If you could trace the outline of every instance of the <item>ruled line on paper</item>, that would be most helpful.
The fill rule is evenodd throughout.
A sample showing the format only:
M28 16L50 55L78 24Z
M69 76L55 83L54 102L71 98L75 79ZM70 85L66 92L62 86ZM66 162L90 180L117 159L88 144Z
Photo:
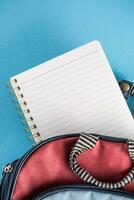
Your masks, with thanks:
M76 109L75 108L72 112L67 112L64 114L65 111L63 109L63 112L61 111L60 110L58 114L57 112L57 116L55 114L55 119L59 120L59 122L55 123L58 124L60 121L60 119L61 119L61 122L64 118L65 116L68 120L70 118L72 119L72 116L77 118L78 114L81 114L78 119L82 119L83 116L82 115L90 117L94 117L95 119L96 114L100 115L96 117L96 120L98 120L105 116L107 117L107 116L111 114L112 113L107 111L109 108L108 106L104 107L101 107L100 109L99 105L96 109L97 109L97 112L95 112L95 105L92 109L90 108L86 110L86 105L84 109L84 107L81 108L84 110L78 111L79 106L77 106ZM116 112L116 113L120 112L121 114L121 110L119 109L120 110L115 110L114 107L114 105L111 105L110 107L112 110L113 108L112 114ZM53 119L53 115L51 119L51 117L49 118L49 122L53 123L56 121L54 120ZM50 124L47 124L47 119L44 123L47 125L50 125ZM62 117L60 118L59 119L58 117L60 114L60 112ZM119 103L116 103L115 106L119 106ZM69 118L68 118L69 114L70 113L70 117ZM51 124L51 126L53 126L53 124ZM110 116L113 117L114 119L114 116ZM43 119L43 118L44 117L40 118ZM104 114L102 113L105 112ZM83 103L85 103L84 101ZM108 103L110 103L109 101ZM51 120L52 118L52 122Z
M80 85L82 88L82 83L86 82L86 84L88 80L88 84L91 85L95 83L96 83L96 78L92 79L87 75L89 74L84 75L86 76L80 77L82 78L78 80L77 78L73 80L73 85L74 85L72 88L72 82L70 83L69 79L66 84L65 86L64 82L62 85L62 83L58 85L53 83L52 86L52 87L46 89L46 91L44 87L43 89L44 89L41 93L40 90L38 94L38 92L33 94L33 92L31 95L25 91L24 94L27 93L27 97L32 99L34 96L35 94L35 98L38 99L45 97L48 95L49 95L49 97L53 95L56 99L55 92L59 92L64 90L65 89L69 90L69 87L73 89L74 90L78 88ZM104 75L105 74L105 76L107 76L107 72L103 72L105 73L104 74L103 74L99 74L98 78L100 78L104 76ZM100 81L102 82L101 78ZM50 92L51 90L51 94ZM58 93L57 94L58 96Z
M93 104L91 100L89 103L89 98L83 98L81 102L79 99L79 103L76 104L76 106L74 106L73 110L75 110L75 107L77 107L83 104L85 104L83 105L88 107L86 108L91 108L91 105L93 109L93 105L97 104L96 108L97 110L98 106L103 105L99 102L104 99L101 96L97 101L97 97L95 100L94 98ZM57 106L57 104L53 110L50 105L49 113L47 115L48 120L50 118L48 117L54 113L56 113L57 116L57 114L56 110L59 109L59 112L65 112L64 105L60 104L60 105ZM106 93L104 96L105 99L107 96L108 100L106 98L105 101L107 104L109 103L112 103L113 101L113 99L109 98L113 96L112 94L108 96L107 95ZM38 114L40 117L44 115L45 115L46 111L45 110L47 109L41 110L43 109L38 109ZM66 110L70 108L72 106L70 106L72 102L71 101L67 103L66 104ZM116 96L114 100L116 101L118 99ZM45 106L46 109L49 106ZM89 93L88 91L87 94ZM114 105L116 105L115 103ZM83 100L84 99L84 102ZM120 102L119 103L120 105ZM106 105L105 106L106 108ZM83 109L83 106L82 107Z
M40 123L41 121L43 125L43 121L45 125L53 127L54 123L58 124L57 119L60 122L66 117L67 119L71 118L72 120L72 116L77 118L78 115L81 114L80 118L82 121L83 116L82 115L84 115L86 117L92 118L92 120L94 116L94 119L95 117L97 121L98 123L98 120L102 119L103 116L107 117L107 116L111 114L111 113L107 112L108 108L109 108L108 106L99 108L98 107L95 109L98 109L97 114L100 116L97 116L97 119L96 117L96 113L94 111L96 110L90 109L86 110L86 116L85 114L85 110L82 110L79 114L78 110L78 106L72 111L74 112L69 113L65 112L67 113L63 115L63 111L61 111L58 113L57 113L53 116L51 112L51 116L47 118L46 116L46 119L42 117L43 115L40 116ZM120 112L121 114L121 112L119 109L118 111L112 112L112 115L114 112L114 115L118 114ZM111 105L110 108L111 109L113 108L114 111L114 105ZM119 103L114 104L117 106L119 106ZM103 112L107 113L103 115ZM62 117L57 117L60 115ZM86 104L85 108L87 106ZM82 108L84 109L83 106ZM55 121L56 118L57 120ZM48 122L49 120L49 124ZM84 103L85 105L85 102ZM45 113L44 114L45 116Z
M110 131L112 134L112 136L116 136L121 137L120 132L121 134L123 130L121 130L122 128L121 124L119 127L118 125L118 129L117 127L115 128L112 127L114 126L107 126L104 130L100 128L102 127L97 128L97 127L94 129L90 128L92 129L88 129L88 128L84 126L75 128L76 127L72 128L72 133L73 132L77 132L79 131L80 133L80 130L83 132L89 131L87 132L93 132L97 134L104 134L105 130L109 130L107 133L108 136ZM47 133L52 133L57 134L59 132L64 133L62 132L66 133L64 132L69 133L71 130L70 128L73 126L69 126L65 128L60 130L59 128L59 130L57 129L56 131L50 130L45 131L47 135ZM132 129L130 128L125 129L128 131ZM118 134L119 135L116 135L116 131ZM121 123L121 119L120 122Z
M81 91L78 91L78 93L76 92L75 94L74 92L72 96L71 93L69 97L65 98L62 97L61 101L62 100L63 101L69 99L74 96L82 94L81 93ZM100 94L104 95L105 98L105 95L108 96L105 92L104 89L105 91L105 84L104 87L101 87L102 91L100 89L100 92L98 92L98 96ZM86 96L86 92L88 95L89 91L86 89L88 88L85 88L85 92L83 89L83 93L84 91ZM111 83L107 83L107 87L110 87L111 85ZM45 106L47 104L43 101L42 104L43 102ZM57 102L54 102L56 107L57 103ZM34 102L34 101L29 103L32 103L33 106L34 104L33 105ZM50 107L52 106L50 101L50 105L49 103ZM92 99L94 95L95 94L92 94ZM89 90L93 88L91 87L90 87ZM41 102L40 101L40 106L38 108L41 106ZM114 93L114 91L111 92ZM36 101L35 102L36 104Z
M23 89L28 90L29 88L29 91L31 86L33 87L33 84L35 84L34 87L35 91L38 87L42 86L43 81L47 82L49 85L50 80L51 82L51 76L53 80L53 82L55 82L61 77L62 79L62 74L63 74L67 73L65 74L69 75L68 72L70 72L70 69L66 68L66 70L64 69L63 68L61 72L60 70L60 73L56 71L55 72L57 76L58 74L58 77L55 76L55 74L51 74L50 72L49 76L46 77L39 81L42 81L40 82L34 82L33 83L34 79L31 81L31 85L30 86L29 84L24 87L22 84L22 87ZM71 73L69 74L73 73L71 74L78 73L79 71L79 69L85 66L87 66L87 64L89 64L91 68L91 72L93 70L92 67L94 67L97 62L98 64L98 62L103 64L104 63L100 61L102 60L97 56L96 60L93 62L87 62L90 60L80 63L79 63L76 65L71 66L72 70L71 68Z
M76 74L72 72L70 76L67 74L66 73L67 77L66 78L64 73L64 76L56 78L58 79L56 80L51 81L47 82L48 81L44 80L42 86L41 84L38 88L34 88L34 92L33 90L32 93L33 95L36 91L40 92L42 90L47 91L45 90L49 90L51 89L57 85L61 87L60 82L63 83L64 80L64 83L66 79L66 85L70 83L67 82L67 79L69 82L69 79L74 79L74 83L79 81L80 79L78 81L77 76L77 74ZM88 69L81 70L83 71L83 72L79 78L83 79L83 75L85 80L85 77L86 79L87 76L89 81L89 77L90 78L88 73L90 72L90 74L95 72L97 70L95 69L91 69L91 72L90 70L88 66L87 65L82 67L88 68ZM25 89L26 92L29 92L30 90ZM90 67L96 67L94 66L96 65L92 66ZM85 75L85 73L87 73L86 77ZM99 70L97 71L101 71L103 70ZM107 73L107 71L104 72ZM84 81L84 80L80 80L83 81ZM48 87L46 86L49 85ZM23 87L22 89L24 90Z
M79 100L81 99L81 95L82 91L85 95L87 95L88 100L89 98L89 91L90 89L94 89L95 92L94 86L89 88L88 87L88 91L87 88L85 88L81 91L80 89L79 91L75 90L73 90L77 92L73 92L73 94L70 93L70 96L64 97L66 96L62 97L61 95L56 96L55 95L55 99L54 97L52 102L51 100L51 102L47 100L46 102L44 101L43 97L40 99L38 109L37 109L38 111L41 106L42 108L42 104L43 102L44 106L49 106L46 103L48 103L51 109L52 105L55 105L56 108L58 106L58 102L60 101L61 103L62 100L63 104L65 104L64 102L66 101L66 105L70 103L71 103L72 99L70 102L70 99L74 97L79 98ZM106 86L105 84L103 87L101 85L101 90L97 92L97 94L94 92L91 97L93 101L94 94L95 96L95 98L100 95L99 99L101 96L104 101L104 97L105 98L109 96L109 95L113 97L114 94L116 94L115 91L111 91L111 94L108 94L105 92ZM36 99L32 98L34 99L30 99L34 101L30 101L30 104L35 107L36 110ZM111 88L111 82L107 82L107 87ZM61 106L61 104L60 102L59 106ZM59 96L59 98L57 97ZM69 103L68 101L69 99ZM45 96L46 98L46 95Z
M74 133L79 131L80 134L81 132L90 133L104 135L109 135L115 137L121 138L122 137L122 133L124 130L123 128L125 127L120 126L119 128L113 129L112 130L108 128L106 128L110 130L106 133L108 134L104 134L105 132L106 131L101 131L99 128L97 131L97 127L95 130L86 128L84 130L83 128L79 129L74 129L73 131ZM126 133L124 137L125 138L130 138L130 139L133 137L129 136L131 135L127 133L132 132L132 127L130 128L126 128L127 135ZM54 133L54 135L58 134L58 131ZM69 129L67 132L68 134ZM63 134L65 133L60 132Z
M39 75L34 78L35 79L39 78L39 77L47 74L53 71L58 69L59 68L64 66L65 65L70 64L83 58L89 55L93 54L97 52L97 50L95 50L91 52L87 54L86 54L83 56L75 59L69 62L62 65L58 66L55 68L47 72L45 72ZM22 85L26 83L31 81L33 79L28 79L30 80L24 81L22 84L21 82Z
M104 114L100 113L100 118L99 116L96 120L96 116L92 114L88 113L88 115L87 113L85 117L85 115L81 115L80 122L85 125L87 121L89 123L87 124L92 124L92 128L94 123L95 124L94 129L96 126L95 122L97 121L97 126L98 126L103 123L102 120L107 117L109 117L109 113L102 115ZM52 124L55 122L53 120L53 123L51 121L50 124L44 123L46 127L50 127L47 129L50 131L54 129L56 129L56 128L61 126L61 122L64 126L64 124L69 124L67 125L71 126L71 121L73 124L76 118L77 121L78 114L77 112L75 117L73 114L73 120L72 117L66 119L66 121L63 117L59 124L58 123L56 124ZM111 124L108 122L113 121L113 119L120 119L119 116L119 112L116 111L111 113L114 114L114 118L113 117L106 120L105 123L105 127L107 123ZM43 128L43 126L40 126L40 128ZM59 120L58 118L55 119ZM124 116L123 117L124 119ZM123 120L122 121L123 123ZM102 123L99 123L100 122Z
M44 90L44 93L39 94L43 96L38 97L36 94L35 98L32 99L44 98L42 97L44 96L44 97L48 94L45 93L48 91L49 93L49 97L50 95L50 94L49 90L48 90ZM87 74L85 77L87 77L87 80L90 80L89 84L92 85L92 83L96 83L96 77L93 76L94 78L92 81L89 76L89 79ZM86 80L83 76L83 80L78 81L78 79L72 81L75 83L75 81L79 83L80 84ZM100 73L99 75L100 77L97 78L99 78L98 82L103 80L101 80L101 79L101 75L103 78L104 75ZM63 87L64 89L63 83L62 85L58 86L62 88ZM29 98L29 94L27 94L28 99ZM71 83L66 83L69 84L72 86ZM58 88L56 86L55 90ZM55 85L53 85L54 86L55 88ZM25 91L24 94L26 93ZM107 82L108 84L108 81Z
M51 116L49 113L48 117L45 117L45 112L44 115L40 116L40 123L44 124L43 123L43 121L46 125L47 123L47 122L51 120L51 123L54 122L54 119L57 118L57 120L63 119L63 115L62 114L64 110L62 111L57 112L59 113L55 112L54 116L51 112ZM80 113L77 112L78 108L78 106L76 107L75 108L71 114L66 112L64 115L64 117L67 116L65 117L70 117L70 115L72 116L73 114L73 117L78 117L76 116ZM100 113L100 117L101 118L97 117L97 120L101 119L102 117L101 112L107 112L107 109L109 108L105 107L101 107L101 110L100 107L97 113L99 115ZM89 116L90 117L96 116L96 112L94 115L93 110L92 108L92 110L90 109L85 111L89 112L93 111L92 112ZM84 102L85 108L87 105L88 101L86 102ZM115 105L117 106L120 104L118 103ZM81 114L83 113L82 111ZM98 109L97 107L96 109ZM111 107L112 109L112 106Z
M106 126L102 129L101 130L101 125L99 129L100 132L105 132L103 131L109 129L110 131L112 127L112 131L119 130L121 129L119 128L122 128L121 124L118 126L118 129L117 127L113 129L113 127L114 126L110 125L110 123L108 123L108 126ZM56 129L57 128L53 129L49 129L45 131L47 132L55 132L55 133L59 131L60 130L61 132L65 130L68 130L71 126L72 128L73 124L71 125L70 123L69 125L63 128L63 129L59 129L58 127L57 131L55 131ZM78 125L77 130L84 129L82 130L86 129L86 125L84 123L84 126L79 126ZM93 131L93 128L95 131L95 128L90 127L92 128L89 130ZM120 120L118 122L119 123L123 122ZM117 123L117 122L115 122L115 126ZM104 126L103 122L102 125ZM75 129L72 130L75 131ZM119 118L114 118L117 119ZM108 121L110 122L112 121ZM99 132L98 133L99 135ZM114 135L114 132L113 133Z
M89 60L89 59L84 62L79 63L75 63L75 66L74 64L69 66L64 66L64 68L60 68L60 72L59 73L59 68L57 71L53 71L52 73L47 74L47 76L46 77L42 76L40 77L40 81L39 81L35 79L33 79L30 83L32 84L27 83L29 84L22 85L22 86L25 90L29 90L32 85L33 88L33 85L35 90L38 88L36 87L41 87L43 82L44 82L44 81L48 83L48 86L52 78L55 83L57 80L57 78L59 78L63 76L63 74L65 74L70 75L68 74L71 70L72 74L74 73L78 73L80 68L84 67L85 65L86 67L86 63L90 63L88 64L91 65L91 68L94 67L95 64L99 62L99 63L103 63L104 62L100 60L103 59L99 57L101 56L97 56L94 60Z

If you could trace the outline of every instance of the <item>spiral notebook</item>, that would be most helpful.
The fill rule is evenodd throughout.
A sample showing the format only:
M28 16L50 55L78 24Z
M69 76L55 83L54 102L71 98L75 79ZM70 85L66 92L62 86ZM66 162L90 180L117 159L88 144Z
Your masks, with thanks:
M11 78L10 82L15 95L18 101L28 126L27 130L32 132L31 138L34 138L37 143L44 139L50 137L62 134L69 134L77 132L98 133L103 135L107 135L121 137L134 138L134 121L126 102L122 94L109 64L100 43L98 41L94 41L75 49L44 63Z

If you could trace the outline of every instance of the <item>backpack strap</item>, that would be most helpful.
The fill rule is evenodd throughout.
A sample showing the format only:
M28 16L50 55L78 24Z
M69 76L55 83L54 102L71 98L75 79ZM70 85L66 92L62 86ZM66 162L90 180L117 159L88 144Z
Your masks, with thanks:
M116 188L120 188L133 181L134 179L134 166L130 171L121 181L113 183L103 182L100 181L95 178L87 171L78 164L76 158L82 153L88 150L91 150L97 143L99 139L99 137L91 134L81 133L79 138L72 150L71 154L70 155L70 164L71 168L75 174L79 176L83 181L94 185L99 187L106 188L114 189ZM128 145L128 150L130 157L134 164L134 140L129 140L127 141Z

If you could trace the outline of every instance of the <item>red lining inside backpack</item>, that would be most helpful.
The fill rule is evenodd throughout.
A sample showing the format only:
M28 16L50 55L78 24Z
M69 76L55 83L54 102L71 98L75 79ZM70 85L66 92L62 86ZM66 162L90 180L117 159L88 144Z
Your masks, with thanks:
M44 145L34 152L27 160L21 170L16 183L15 189L13 192L13 200L27 200L31 199L46 189L58 186L70 184L75 184L84 183L79 177L74 174L69 165L69 156L73 146L78 138L76 137L71 137L69 138L59 139L48 143ZM90 172L95 178L101 181L111 182L115 182L120 180L125 177L125 175L129 172L133 165L128 153L128 148L126 143L111 142L104 140L99 140L94 148L81 154L77 159L80 165ZM134 181L123 188L128 191L134 192Z

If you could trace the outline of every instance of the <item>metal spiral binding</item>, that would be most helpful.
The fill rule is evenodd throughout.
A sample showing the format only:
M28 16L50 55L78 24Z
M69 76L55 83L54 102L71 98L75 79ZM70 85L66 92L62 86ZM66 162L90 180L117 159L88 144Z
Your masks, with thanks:
M13 79L8 83L7 84L8 89L9 88L11 96L12 94L13 103L15 103L15 106L18 111L19 109L19 115L22 119L22 124L27 127L26 128L25 131L28 132L32 132L32 136L31 134L28 138L28 140L33 140L34 138L37 143L41 141L41 137L36 125L34 122L34 120L32 116L31 115L30 109L29 109L26 101L25 100L23 93L21 92L21 88L18 83L17 79Z
M40 136L40 135L38 131L37 133L32 135L28 137L29 140L33 140L35 138Z

